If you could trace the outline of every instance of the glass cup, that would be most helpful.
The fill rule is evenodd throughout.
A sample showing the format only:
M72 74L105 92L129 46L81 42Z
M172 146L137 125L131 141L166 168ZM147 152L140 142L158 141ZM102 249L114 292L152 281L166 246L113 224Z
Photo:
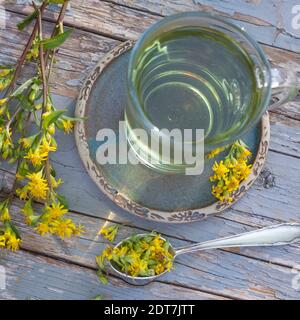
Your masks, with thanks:
M268 107L274 108L294 98L298 93L300 82L294 68L271 67L261 47L242 29L217 15L199 12L186 12L167 17L150 27L141 37L132 50L128 70L128 103L125 109L127 140L138 159L147 166L164 173L183 173L193 165L190 160L196 157L187 160L181 153L187 148L194 155L198 149L205 153L234 142L256 125ZM186 128L193 131L185 141L182 135L172 134L172 130L183 132ZM170 152L162 152L163 140L170 140ZM144 132L152 139L146 140L141 138ZM152 140L159 141L155 148L151 144Z

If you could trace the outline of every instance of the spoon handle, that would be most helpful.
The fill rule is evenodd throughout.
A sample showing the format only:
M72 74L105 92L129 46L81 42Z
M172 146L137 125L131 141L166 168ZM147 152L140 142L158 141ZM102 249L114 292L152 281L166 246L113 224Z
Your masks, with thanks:
M300 241L300 223L285 223L283 224L275 225L252 231L232 236L221 238L200 243L186 246L175 249L175 256L200 250L234 247L261 246L274 246L290 244L295 242Z

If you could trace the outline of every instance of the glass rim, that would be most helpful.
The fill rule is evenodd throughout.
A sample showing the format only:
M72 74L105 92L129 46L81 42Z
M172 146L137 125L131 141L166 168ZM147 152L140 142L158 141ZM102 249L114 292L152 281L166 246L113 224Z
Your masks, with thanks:
M193 12L186 11L188 12L177 13L163 18L152 25L144 32L134 45L130 54L128 68L127 81L127 85L129 93L129 98L134 105L136 110L140 112L144 119L146 125L151 128L161 131L162 128L157 128L156 126L147 116L139 101L136 89L132 80L132 73L134 69L133 67L141 46L148 40L155 31L175 20L183 18L205 18L222 23L226 26L230 27L233 31L247 40L255 50L266 69L264 89L266 89L266 93L264 99L261 103L262 107L260 112L258 112L248 124L242 129L240 133L236 135L237 140L239 138L252 127L251 124L256 123L267 109L267 105L271 97L271 67L266 55L258 42L254 39L241 27L229 21L229 19L213 13L199 11ZM218 146L222 144L216 142Z

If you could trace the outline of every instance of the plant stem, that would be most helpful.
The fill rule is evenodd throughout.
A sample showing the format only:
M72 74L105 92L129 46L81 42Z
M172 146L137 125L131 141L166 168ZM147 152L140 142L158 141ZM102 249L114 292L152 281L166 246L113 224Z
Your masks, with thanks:
M41 13L39 9L37 7L36 10L38 10L38 28L40 44L39 45L39 52L40 68L42 81L43 91L43 103L41 117L43 116L43 115L46 111L48 99L48 87L46 75L46 69L44 51L42 40L43 40L42 19ZM47 195L47 202L49 201L52 188L51 175L50 168L49 157L48 155L45 165L45 173L49 189ZM42 129L43 122L41 118L41 127Z
M10 205L13 198L15 194L17 186L17 179L15 175L13 185L10 191L8 198L8 205ZM31 112L29 112L22 132L22 137L26 136L25 135L25 132L29 123L30 118L31 114ZM16 173L17 175L22 159L24 158L20 157L19 156L17 163Z
M38 8L33 2L33 5L38 14L38 16L34 27L32 33L20 58L12 81L8 90L7 95L8 95L13 91L15 84L16 80L19 76L21 72L24 63L26 59L26 56L32 45L33 41L38 33L41 41L43 39L42 24L42 15L47 5L47 1L44 1L42 5ZM40 43L39 52L40 67L42 80L43 90L43 100L42 115L45 111L47 106L48 98L48 83L52 68L55 54L57 50L56 49L52 50L51 59L48 71L48 78L46 75L46 65L48 64L49 58L51 52L49 49L45 55L43 45L44 44ZM45 165L45 173L49 189L47 200L49 201L52 189L50 160L48 156ZM67 7L69 1L66 1L62 6L54 29L52 33L52 37L56 35L57 29L63 21ZM17 186L17 181L16 176L8 198L8 203L11 203L15 193ZM23 158L19 158L17 164L17 173ZM12 118L14 118L20 110L20 108L18 108ZM29 112L27 122L28 123L32 112ZM25 133L23 132L22 136L24 137ZM42 119L41 124L42 126Z
M48 88L46 76L46 68L45 63L44 50L42 40L43 40L42 23L42 19L41 12L38 7L36 10L38 10L38 28L40 44L39 45L39 52L40 68L42 80L43 90L43 106L42 113L44 113L46 109L47 104L48 92Z
M57 30L63 22L68 4L69 0L65 1L61 8L59 15L55 24L55 26L51 36L51 38L55 36L57 34ZM47 50L46 52L45 59L47 65L48 63L50 55L51 57L51 58L48 68L47 82L48 80L48 83L51 75L52 68L54 64L54 59L55 55L58 50L56 49L52 49L54 50Z
M14 89L16 81L20 74L22 70L23 65L26 59L27 54L30 49L35 38L38 30L38 21L36 21L33 30L29 39L20 58L19 58L17 66L12 80L8 89L6 93L6 96L9 96L12 92ZM42 14L47 6L47 1L44 1L42 5L40 6L39 10L41 14Z

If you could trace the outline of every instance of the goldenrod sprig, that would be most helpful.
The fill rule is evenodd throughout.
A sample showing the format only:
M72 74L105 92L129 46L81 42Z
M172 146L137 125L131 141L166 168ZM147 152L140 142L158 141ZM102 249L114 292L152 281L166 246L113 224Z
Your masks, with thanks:
M243 142L239 140L232 145L228 155L227 155L225 159L219 162L215 162L212 168L214 173L209 179L213 182L212 189L212 194L218 199L222 202L226 202L229 203L233 201L233 192L239 188L241 182L248 178L249 174L251 173L251 169L252 165L248 163L251 153Z
M124 274L136 277L147 277L161 274L166 271L170 271L173 266L174 255L170 250L170 245L168 241L162 239L160 235L154 232L147 235L135 235L125 240L117 247L107 246L104 250L101 255L96 257L96 262L99 268L97 273L100 281L105 284L109 283L106 277L107 267L107 261L114 265L114 267Z
M33 4L35 11L21 24L22 28L33 21L36 20L31 36L16 67L0 67L0 91L7 88L6 95L0 101L0 153L3 159L7 159L11 162L17 161L16 177L9 197L0 204L0 247L5 247L12 250L18 249L21 242L21 238L17 230L12 223L9 211L12 198L16 192L17 196L26 203L22 210L26 223L31 226L41 235L52 234L62 237L68 237L82 233L82 226L75 224L71 219L66 217L68 206L64 197L58 193L57 189L62 182L56 175L50 160L50 154L56 151L57 143L54 135L57 128L63 130L67 133L71 132L76 119L64 115L65 111L57 110L54 106L50 91L49 82L52 67L55 60L54 56L57 48L66 40L70 32L64 32L62 24L68 1L64 1L51 38L47 39L43 37L42 20L42 15L48 4L55 0L46 0L39 6ZM15 90L14 84L19 75L23 65L28 60L34 62L37 67L35 76L26 81ZM44 202L44 209L40 212L34 212L33 201ZM28 134L28 122L32 115L36 126L31 130L32 134ZM14 113L8 103L18 102Z

